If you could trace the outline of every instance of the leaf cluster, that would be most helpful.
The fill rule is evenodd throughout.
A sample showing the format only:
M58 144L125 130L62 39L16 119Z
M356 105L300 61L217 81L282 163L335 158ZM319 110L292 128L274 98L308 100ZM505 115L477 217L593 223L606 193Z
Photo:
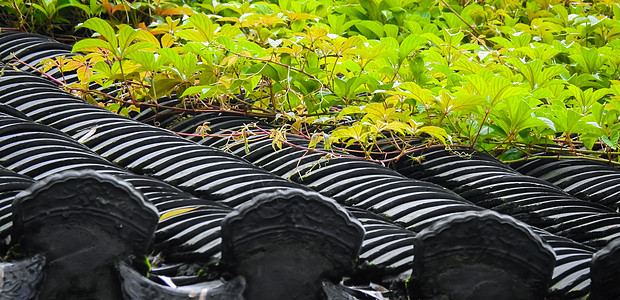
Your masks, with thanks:
M492 153L508 161L538 151L569 153L617 161L620 132L620 74L620 4L613 1L569 2L554 0L500 0L464 2L440 0L313 0L299 1L281 0L272 2L254 2L166 3L175 11L153 8L149 25L119 24L108 4L97 3L106 10L77 27L93 31L95 36L75 43L73 51L84 54L47 61L44 69L57 66L64 71L76 71L82 82L76 87L85 92L95 84L116 91L110 98L128 111L147 104L156 106L163 95L182 99L181 109L230 111L272 118L291 125L286 128L309 138L309 151L322 141L325 148L358 153L367 157L383 156L397 159L420 147L434 144L461 145ZM269 134L284 139L286 133Z
M134 27L143 26L144 22L148 23L155 19L162 19L167 16L176 15L190 14L194 11L183 3L178 3L170 1L148 1L102 0L0 0L0 28L7 30L19 30L39 33L70 40L75 40L75 34L81 36L87 32L74 30L77 24L94 17L102 17L114 24L124 23Z

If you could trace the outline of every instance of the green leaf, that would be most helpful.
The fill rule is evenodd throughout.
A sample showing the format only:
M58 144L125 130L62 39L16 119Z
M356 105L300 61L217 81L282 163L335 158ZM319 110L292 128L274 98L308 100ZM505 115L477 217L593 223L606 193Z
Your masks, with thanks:
M380 38L385 36L385 32L384 31L383 26L380 22L364 20L365 21L360 21L357 23L355 23L356 28L365 36L371 38Z
M529 45L522 47L517 48L517 51L528 56L529 59L534 60L538 59L543 62L546 62L550 60L560 53L560 50L550 45L546 44L538 44L534 45Z
M330 33L339 35L341 36L346 34L348 29L357 23L357 19L356 21L348 21L342 24L338 23L341 20L345 21L344 20L346 19L346 15L342 14L337 17L334 15L328 15L329 22L330 26ZM332 21L333 20L336 22L332 23Z
M529 46L532 36L531 34L524 32L520 31L522 32L517 32L510 35L510 38L515 48L525 47Z
M423 126L418 129L418 133L425 133L430 135L438 139L444 144L446 144L446 139L448 138L448 134L447 133L443 128L434 126Z
M338 118L348 115L361 113L363 108L364 107L354 106L346 106L348 107L344 107L340 112L339 111Z
M438 99L438 103L442 111L447 114L454 111L471 112L477 112L477 108L484 105L486 102L483 96L468 94L470 93L458 93L453 96L446 93L442 93Z
M441 39L441 38L436 35L432 33L424 33L426 34L422 34L421 37L425 38L432 43L439 47L440 46L441 46L446 43Z
M99 18L92 18L87 20L83 23L77 26L77 28L87 28L91 30L100 34L103 38L109 42L113 49L119 48L118 42L114 30L107 21L103 20Z
M594 92L591 88L584 91L578 87L570 84L567 88L570 92L574 98L577 105L583 114L589 112L592 106L600 99L606 95L611 93L611 90L607 89L601 89Z
M564 25L568 25L569 21L569 15L568 11L563 5L559 4L556 5L552 7L552 8L556 13Z
M138 32L129 26L125 25L120 25L119 28L120 28L118 32L118 46L120 49L120 57L124 57L130 45L134 40L138 34Z
M501 103L491 112L490 118L506 133L507 137L515 138L515 135L521 131L535 127L545 127L548 125L541 120L532 116L532 108L523 100L519 98L510 98Z
M156 56L153 53L140 51L136 51L134 52L130 52L128 55L129 58L138 63L143 67L140 71L145 71L152 72L157 71L161 68L163 64L162 64L161 60L156 60Z
M457 47L461 42L465 35L462 31L459 31L455 33L451 33L451 32L447 30L442 31L444 42L452 46Z
M463 86L461 94L466 94L475 95L481 97L487 101L489 107L492 107L508 98L515 97L522 97L527 95L527 90L514 84L509 80L503 77L493 73L488 70L480 70L478 73L466 76L464 78L466 82Z
M69 0L68 4L67 4L68 6L82 9L85 13L89 15L93 15L93 13L91 9L88 5L83 4L76 0Z
M424 89L420 86L414 82L405 82L397 86L397 91L386 91L385 93L404 96L408 98L414 99L416 101L425 105L431 105L437 100L432 96L432 92L428 89Z
M544 68L544 63L542 60L538 59L527 61L514 57L510 58L508 62L517 68L530 84L530 88L533 90L537 88L559 83L552 81L552 79L562 74L568 73L565 67L561 65L552 65Z
M33 7L45 15L45 16L49 17L51 16L46 9L47 8L42 7L42 6L35 3L30 3L29 5Z
M309 142L309 144L308 148L312 149L316 148L316 145L320 142L324 140L324 135L321 133L315 132L317 133L313 133Z
M516 48L512 42L505 38L500 36L496 37L493 37L488 39L495 43L504 48L510 49L511 48Z
M218 36L216 39L216 41L226 48L229 49L235 49L235 47L234 42L232 38L227 36Z
M216 35L217 30L219 27L218 25L213 23L209 17L203 14L195 14L190 17L188 21L193 25L198 34L191 37L195 37L194 41L203 42L210 42L214 40Z
M600 137L603 142L608 146L613 149L616 150L618 149L618 140L620 136L620 132L618 131L613 131L609 137L607 136L602 136Z
M510 148L499 158L504 161L509 161L518 159L524 156L526 154L520 150L516 148Z
M341 6L336 8L335 11L336 12L349 17L350 18L354 20L356 19L361 20L368 20L368 17L362 9L351 5L352 6L347 5L349 6Z
M396 38L398 36L399 32L399 27L395 25L391 24L385 24L383 27L383 28L385 35L385 36L390 37Z
M412 34L410 34L401 42L399 50L399 59L402 63L411 53L417 50L422 48L422 46L426 44L427 40L419 36Z
M185 90L181 96L182 97L189 96L187 95L201 94L201 95L205 94L211 90L213 88L210 86L201 85L197 86L193 86L186 89Z
M584 47L581 47L579 52L568 56L576 62L577 67L579 67L583 72L591 74L598 73L600 69L603 65L605 61L596 48L589 49Z
M127 55L132 53L139 52L139 50L148 49L152 49L156 47L155 45L150 42L140 42L132 44L124 51L124 52L122 57L126 57ZM149 55L154 55L153 53L149 51Z
M94 39L90 38L88 39L84 39L77 42L73 45L72 52L77 52L90 48L100 48L105 49L110 51L114 51L114 49L112 45L108 42L100 39Z

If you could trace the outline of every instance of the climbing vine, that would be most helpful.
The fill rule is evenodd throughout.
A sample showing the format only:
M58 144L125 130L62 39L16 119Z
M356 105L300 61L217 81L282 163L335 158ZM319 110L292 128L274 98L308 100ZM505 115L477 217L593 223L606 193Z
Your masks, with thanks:
M271 137L275 147L281 147L287 135L295 134L308 140L307 151L332 151L390 162L429 145L462 146L488 152L508 161L527 159L530 154L540 152L618 162L620 131L620 4L613 1L504 0L478 1L335 0L222 2L199 3L178 1L125 2L40 0L20 6L20 1L0 1L3 19L16 21L15 27L23 30L24 20L36 15L39 22L53 24L61 17L64 7L79 6L83 14L76 31L93 33L92 37L80 39L72 46L77 55L57 58L32 67L44 72L55 66L66 72L77 72L80 82L63 86L93 103L123 114L165 107L158 102L165 96L180 99L175 108L181 113L224 111L268 119L279 129L263 132L255 128L248 133ZM51 3L56 3L57 13L44 13ZM203 126L197 134L209 135Z

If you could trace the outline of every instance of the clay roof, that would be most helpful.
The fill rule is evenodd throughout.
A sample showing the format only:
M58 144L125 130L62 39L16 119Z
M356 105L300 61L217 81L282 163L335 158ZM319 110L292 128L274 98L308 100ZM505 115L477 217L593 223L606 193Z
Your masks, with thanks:
M222 137L183 136L208 120L213 133L233 131L260 120L222 113L205 113L179 121L176 112L147 109L129 119L92 105L60 89L53 82L22 66L20 71L7 67L0 77L0 236L4 253L14 248L25 229L15 230L11 223L16 195L19 203L45 203L30 194L46 191L55 181L72 182L70 178L92 178L100 183L119 179L119 190L126 184L143 195L144 207L152 205L158 216L151 244L138 249L148 249L153 268L148 275L134 266L116 265L123 278L135 278L137 287L155 286L153 297L175 293L187 296L193 288L214 288L224 300L239 296L232 291L246 290L245 297L257 299L269 296L269 289L281 289L287 296L299 289L294 279L323 280L322 286L302 292L329 299L423 298L447 292L462 298L515 292L513 284L524 293L505 295L506 299L532 299L537 298L578 299L590 293L592 298L611 299L617 296L619 269L614 268L620 225L617 203L620 199L620 171L606 165L584 161L535 160L510 167L488 155L464 149L431 148L415 154L425 156L419 163L405 157L389 168L356 158L331 158L292 147L274 148L268 138L235 144ZM70 47L42 36L20 33L0 34L0 59L6 63L15 57L33 66L48 56L70 55ZM279 285L256 275L256 266L263 264L271 266L292 282ZM249 260L257 249L276 254L282 259ZM281 248L306 253L307 262ZM285 216L277 222L264 214L277 213ZM289 142L302 145L306 140L289 136ZM144 297L125 290L125 297ZM47 74L60 78L58 70L52 69ZM137 226L148 226L149 222L134 220ZM350 269L345 262L351 254L353 258ZM174 106L176 99L161 99ZM248 220L255 220L256 228L247 225ZM454 291L456 285L470 293ZM25 249L26 254L45 252ZM25 239L25 245L40 245ZM326 211L318 216L309 212ZM126 196L136 200L143 196ZM75 80L70 73L63 76Z

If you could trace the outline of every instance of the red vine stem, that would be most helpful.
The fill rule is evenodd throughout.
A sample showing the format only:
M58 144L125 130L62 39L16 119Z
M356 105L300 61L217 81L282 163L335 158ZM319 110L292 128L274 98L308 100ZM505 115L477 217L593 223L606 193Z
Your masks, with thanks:
M17 58L15 56L12 60L28 67L48 78L63 88L70 91L75 91L83 93L90 93L99 95L119 103L134 105L138 107L146 106L147 107L152 107L160 109L167 109L185 112L223 112L241 115L245 116L260 117L273 118L273 115L269 114L265 114L236 110L229 110L217 108L213 109L201 109L183 108L163 105L156 103L127 101L97 90L86 90L81 88L71 87L68 86L63 82L57 79L35 67Z
M297 145L284 139L280 139L280 142L290 147L303 150L309 152L319 153L339 158L351 158L369 161L380 164L387 164L398 161L402 156L416 152L424 149L431 148L428 146L415 147L407 151L400 151L398 156L392 158L380 160L374 159L365 159L359 156L328 151ZM235 132L228 134L208 134L186 133L169 131L179 136L202 137L216 137L227 138L244 135L243 133ZM250 131L249 134L270 136L272 133L264 129L259 126L255 125L254 126L259 132ZM288 134L299 137L303 137L302 135ZM347 151L349 150L340 148L338 150ZM379 154L385 154L384 152Z

